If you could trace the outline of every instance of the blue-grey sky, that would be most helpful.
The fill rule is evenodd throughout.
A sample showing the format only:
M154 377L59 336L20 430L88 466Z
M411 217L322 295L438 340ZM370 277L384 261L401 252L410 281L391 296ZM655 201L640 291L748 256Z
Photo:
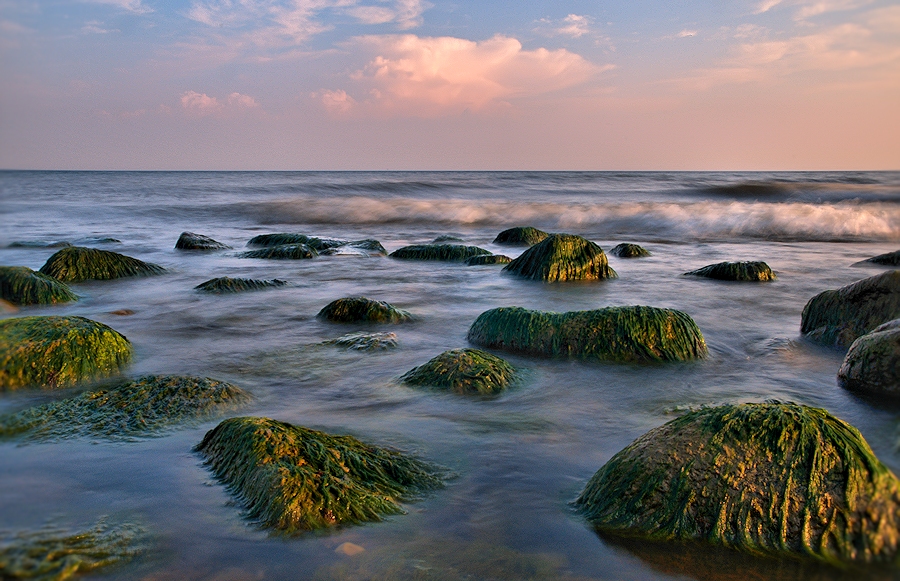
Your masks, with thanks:
M727 0L718 2L608 1L279 0L0 0L0 168L150 169L900 169L900 2L881 0Z

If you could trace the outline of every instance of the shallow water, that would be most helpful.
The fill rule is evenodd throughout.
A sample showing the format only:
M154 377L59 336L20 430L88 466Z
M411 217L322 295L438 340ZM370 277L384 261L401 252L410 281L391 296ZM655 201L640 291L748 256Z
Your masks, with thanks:
M646 431L695 406L776 399L823 407L859 428L884 464L899 473L898 409L862 400L838 387L835 375L844 354L809 343L799 335L801 308L816 293L886 271L857 261L897 249L900 241L900 173L887 173L352 173L210 172L206 173L1 172L0 264L39 268L56 248L9 246L15 242L44 244L62 240L123 253L167 267L166 276L74 284L81 301L68 305L26 308L6 316L75 313L106 323L126 335L136 348L129 374L192 374L230 381L253 393L256 400L239 414L266 416L409 451L450 468L457 476L446 487L381 523L283 539L251 526L190 450L218 420L132 443L74 440L48 444L0 443L0 511L3 530L32 530L48 522L86 529L100 517L140 522L154 537L153 549L106 579L701 579L762 578L787 579L896 578L896 570L839 571L819 566L759 559L679 545L654 545L601 538L567 506L601 464ZM402 387L396 377L447 349L466 346L467 328L482 311L503 305L564 312L635 303L683 310L697 321L711 350L708 360L660 367L502 356L526 372L524 382L497 398L469 398ZM498 231L519 224L584 235L608 250L618 242L637 242L654 254L645 259L608 258L620 278L601 282L547 285L504 276L499 267L338 256L291 262L238 258L248 238L261 233L288 232L347 239L377 238L389 251L449 234L497 253L515 256L523 250L491 244ZM361 295L390 302L418 316L411 324L369 327L321 322L314 315L332 299ZM723 260L765 260L779 278L767 284L726 283L680 276L689 270ZM347 352L321 342L362 329L396 332L400 348L378 353ZM288 280L289 287L223 296L200 294L192 287L217 276ZM185 229L212 237L235 250L207 253L175 251L174 242ZM0 394L0 414L55 399L69 392L24 391ZM353 557L335 550L347 541L366 549Z

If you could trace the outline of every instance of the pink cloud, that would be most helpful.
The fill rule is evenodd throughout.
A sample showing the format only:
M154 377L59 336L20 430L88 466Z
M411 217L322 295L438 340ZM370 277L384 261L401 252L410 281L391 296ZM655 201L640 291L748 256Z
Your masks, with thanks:
M220 110L222 106L215 97L211 97L191 90L182 94L181 99L182 107L187 110L201 115L205 115L213 113Z
M228 104L234 106L245 108L254 108L259 106L258 102L253 97L234 92L228 96Z

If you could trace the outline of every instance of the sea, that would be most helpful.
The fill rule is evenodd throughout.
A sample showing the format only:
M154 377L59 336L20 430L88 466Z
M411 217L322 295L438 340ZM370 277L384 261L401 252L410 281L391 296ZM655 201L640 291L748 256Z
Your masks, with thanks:
M800 334L801 311L811 297L888 270L862 260L900 248L900 172L128 172L4 171L0 173L0 264L39 269L61 242L115 251L166 267L165 275L74 284L79 302L4 311L0 316L79 315L110 325L131 340L136 354L126 377L171 373L227 380L253 394L253 402L229 415L263 416L393 448L443 466L451 475L446 487L404 505L405 513L374 523L288 537L261 528L244 517L241 507L191 450L222 417L130 441L78 438L52 442L0 441L0 530L6 539L48 527L76 532L103 523L133 522L148 534L147 548L132 561L83 577L116 580L563 580L898 579L897 568L845 569L676 543L654 543L599 535L570 505L603 463L644 433L701 406L774 400L821 407L858 428L882 462L900 475L900 408L845 391L835 379L845 351L815 344ZM521 371L521 382L497 397L470 397L402 385L398 377L446 350L467 347L467 329L481 312L505 305L565 313L617 305L647 305L681 310L695 319L710 349L707 359L684 363L644 365L533 357L495 351ZM580 235L608 250L622 242L641 244L652 256L635 260L608 256L618 279L548 284L509 276L498 266L339 255L303 260L241 258L251 236L283 232L349 240L378 239L388 251L446 236L513 258L525 249L494 244L497 233L517 225ZM332 300L353 295L385 301L415 314L415 322L394 326L335 324L315 317ZM683 276L688 271L721 261L765 261L778 276L773 283L734 283ZM193 287L219 276L285 280L286 287L228 295L205 295ZM395 332L398 348L375 352L347 351L324 342L355 331ZM25 389L0 393L0 413L9 413L76 394L84 387L64 390ZM188 253L173 248L184 230L208 236L234 249Z

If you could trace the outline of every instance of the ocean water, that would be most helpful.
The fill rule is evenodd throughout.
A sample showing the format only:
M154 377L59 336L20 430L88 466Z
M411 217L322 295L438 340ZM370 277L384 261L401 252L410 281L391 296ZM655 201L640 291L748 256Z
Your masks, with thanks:
M0 172L0 264L39 268L62 241L121 252L168 268L166 276L74 284L81 300L74 304L25 308L2 317L38 314L82 315L105 323L126 335L135 346L135 360L126 375L190 374L230 381L253 393L255 401L238 414L265 416L400 449L442 465L456 474L447 486L382 522L284 539L253 526L191 450L218 419L135 442L73 440L51 443L0 442L0 530L36 530L48 523L73 529L88 527L99 519L140 523L153 539L143 556L97 578L159 580L344 579L561 579L565 580L698 579L892 579L897 570L847 571L678 545L657 545L599 537L569 506L595 471L636 437L696 406L775 399L822 407L859 428L883 463L900 474L900 409L861 399L839 387L835 377L844 353L807 342L799 333L801 310L813 295L887 270L860 260L900 248L900 172L682 173L472 172ZM397 377L445 350L466 346L467 327L486 309L512 305L561 312L635 303L684 310L700 325L711 352L706 360L684 364L644 366L501 355L524 371L525 381L497 398L471 398L414 389L398 384ZM637 242L653 253L645 259L608 258L619 279L586 283L543 284L501 275L500 267L345 256L289 261L239 258L248 239L260 233L289 232L343 239L376 238L389 250L447 235L513 258L524 250L491 243L498 232L520 224L586 236L607 251L620 242ZM390 302L417 315L417 322L387 328L332 324L314 317L332 299L361 295ZM680 276L683 272L724 260L764 260L779 278L768 284L727 283ZM192 287L216 276L286 279L288 287L228 296L206 296ZM378 353L346 352L320 343L363 329L396 332L400 348ZM0 394L0 413L8 413L74 393L22 390ZM182 230L205 234L235 249L208 253L180 252L173 247ZM366 550L351 557L336 549L348 541Z

